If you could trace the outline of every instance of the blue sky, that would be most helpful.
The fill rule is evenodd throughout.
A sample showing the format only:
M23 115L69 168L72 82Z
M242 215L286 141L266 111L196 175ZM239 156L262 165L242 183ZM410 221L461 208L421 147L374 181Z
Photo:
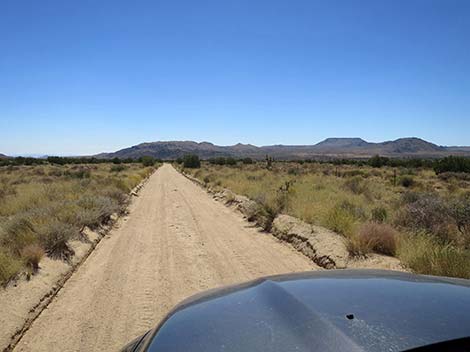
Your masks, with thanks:
M240 142L259 145L276 144L313 144L327 137L361 137L370 141L382 141L408 136L416 136L444 145L470 145L470 1L466 0L256 0L171 1L65 0L1 0L0 8L0 154L88 154L114 150L146 141L167 140L204 140L224 145Z

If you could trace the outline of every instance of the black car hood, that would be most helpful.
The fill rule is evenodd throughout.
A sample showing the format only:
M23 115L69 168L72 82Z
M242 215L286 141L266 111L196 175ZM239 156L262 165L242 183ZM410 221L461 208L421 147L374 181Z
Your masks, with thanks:
M385 271L359 271L342 270L338 271L326 271L271 277L240 286L227 288L196 297L182 303L166 318L155 332L148 351L191 351L195 352L232 351L398 351L470 336L470 281L464 280L440 278Z

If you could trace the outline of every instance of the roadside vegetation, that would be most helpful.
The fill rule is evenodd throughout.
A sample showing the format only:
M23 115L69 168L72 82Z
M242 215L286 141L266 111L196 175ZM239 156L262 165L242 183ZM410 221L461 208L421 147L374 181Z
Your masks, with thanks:
M306 161L292 162L276 162L268 156L265 161L239 160L234 162L229 158L218 158L203 163L201 168L185 170L212 188L226 188L238 194L244 195L257 202L260 207L251 220L257 221L264 229L269 230L273 220L279 213L285 213L299 218L309 223L324 226L344 236L351 256L362 257L375 253L398 257L404 265L419 273L470 278L470 172L470 159L451 157L438 160L399 160L377 157L366 160L340 160L321 162Z
M124 210L127 204L129 192L154 170L155 160L144 160L140 163L123 163L119 160L109 163L89 163L79 162L68 164L66 158L58 158L47 161L38 159L24 166L24 160L9 160L6 165L0 167L0 285L6 284L21 272L34 273L39 269L41 259L46 256L56 259L68 260L75 254L70 244L70 240L85 240L81 234L84 227L95 228L108 222L112 214L118 214Z

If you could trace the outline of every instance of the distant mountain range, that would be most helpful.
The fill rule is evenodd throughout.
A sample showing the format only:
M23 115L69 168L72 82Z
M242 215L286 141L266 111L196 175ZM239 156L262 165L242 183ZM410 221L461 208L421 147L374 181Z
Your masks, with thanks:
M5 159L9 157L5 155L0 153L0 159Z
M314 145L276 145L259 147L249 144L238 144L231 146L219 146L208 142L180 141L164 141L144 143L111 153L103 153L94 156L100 158L137 158L143 156L151 156L161 159L175 159L186 154L196 154L203 159L224 156L229 156L238 158L249 157L256 159L262 159L267 155L284 160L306 159L311 158L321 159L330 158L365 158L377 155L399 158L419 157L424 158L433 158L451 155L461 155L470 156L470 147L454 147L440 146L415 137L411 137L377 143L368 142L360 138L329 138Z

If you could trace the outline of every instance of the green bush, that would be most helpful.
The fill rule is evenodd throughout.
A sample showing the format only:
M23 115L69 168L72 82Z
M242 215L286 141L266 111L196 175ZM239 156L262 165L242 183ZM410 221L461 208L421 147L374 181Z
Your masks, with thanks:
M470 173L470 158L454 156L449 156L444 158L437 161L434 167L436 174L440 174L444 172L455 172L460 173L458 172Z
M413 178L409 176L402 176L399 181L400 185L406 188L412 187L413 186L415 182Z
M388 164L390 160L390 159L386 157L382 157L378 155L375 155L375 156L369 159L367 163L371 166L374 167L379 168L384 166Z
M127 168L126 166L119 164L111 166L110 171L113 172L120 172L126 170Z
M150 156L144 156L140 158L140 161L144 167L147 167L154 166L156 161L155 158L154 158Z
M231 157L215 157L217 158L212 158L208 160L210 164L217 165L236 165L237 161L237 160Z
M208 160L210 164L217 165L225 165L226 163L226 158L222 157L215 157L217 158L212 158Z
M81 169L75 170L66 170L64 173L64 175L69 177L72 178L81 179L90 178L91 174L90 170L89 170L82 168Z
M183 158L183 166L186 168L200 168L201 164L199 157L197 155L189 154L190 155L185 155Z
M227 157L226 160L226 165L230 165L232 166L237 164L237 160L231 157Z

